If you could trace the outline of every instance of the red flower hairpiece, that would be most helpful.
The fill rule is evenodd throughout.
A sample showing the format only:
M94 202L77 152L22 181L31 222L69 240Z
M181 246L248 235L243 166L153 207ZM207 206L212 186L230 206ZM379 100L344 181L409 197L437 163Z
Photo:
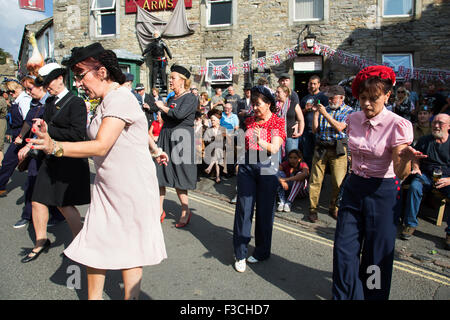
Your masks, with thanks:
M359 99L359 88L361 83L366 80L373 77L379 77L382 79L390 79L394 86L396 82L396 77L395 73L392 68L380 65L375 66L370 66L365 68L359 72L355 78L352 83L352 94L355 98Z

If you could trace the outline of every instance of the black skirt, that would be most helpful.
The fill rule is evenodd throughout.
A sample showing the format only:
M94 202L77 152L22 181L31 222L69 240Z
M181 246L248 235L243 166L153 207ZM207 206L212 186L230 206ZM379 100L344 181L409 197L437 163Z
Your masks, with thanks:
M163 165L156 165L159 186L170 187L183 190L193 190L196 188L197 178L197 166L194 161L195 157L194 142L194 131L193 127L182 126L174 128L170 128L163 126L159 135L157 145L162 148L163 151L167 153L169 157L169 161L167 166Z
M38 202L45 205L62 207L67 206L90 204L90 172L87 158L78 159L65 157L57 158L53 156L48 156L43 162L39 170L35 186L32 197L32 201Z

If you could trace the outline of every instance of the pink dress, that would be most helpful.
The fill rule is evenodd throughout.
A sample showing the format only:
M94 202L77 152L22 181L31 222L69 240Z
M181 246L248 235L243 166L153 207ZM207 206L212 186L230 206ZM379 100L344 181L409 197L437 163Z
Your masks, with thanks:
M94 157L95 168L97 172L92 190L91 202L81 231L64 252L70 259L84 265L98 269L115 270L157 264L167 257L160 220L159 191L155 165L151 157L148 145L148 129L147 120L136 99L128 89L122 87L108 93L102 103L98 106L96 115L88 128L88 134L91 139L95 139L103 117L114 117L126 121L126 126L108 153L103 157Z

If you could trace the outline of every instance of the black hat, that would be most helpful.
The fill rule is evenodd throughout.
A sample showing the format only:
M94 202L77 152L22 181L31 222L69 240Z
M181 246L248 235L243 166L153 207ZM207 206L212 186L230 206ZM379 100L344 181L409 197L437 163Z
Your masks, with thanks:
M72 48L71 53L71 57L67 60L63 61L62 64L70 68L77 64L78 63L90 57L97 57L106 50L103 47L100 43L96 42L85 47L76 47Z
M273 107L274 106L276 105L276 101L274 96L270 90L267 87L261 85L255 86L251 89L252 94L256 92L257 92L263 95L270 100L270 101Z
M145 89L144 85L142 83L138 83L136 86L135 90L141 90Z
M279 80L285 79L289 79L292 77L287 73L283 73L279 76Z
M59 64L55 63L49 63L40 68L38 72L38 76L35 79L35 85L39 87L42 86L46 86L52 81L60 76L64 76L66 73L66 68L62 68Z
M172 65L170 69L172 71L170 72L175 72L179 73L183 75L187 78L189 79L191 75L191 73L185 67L178 65L174 65L176 64Z
M252 85L249 83L245 83L244 86L244 90L251 90L252 89Z
M338 95L346 96L345 95L345 91L344 87L343 87L339 85L333 85L328 88L326 94L327 97L332 97Z

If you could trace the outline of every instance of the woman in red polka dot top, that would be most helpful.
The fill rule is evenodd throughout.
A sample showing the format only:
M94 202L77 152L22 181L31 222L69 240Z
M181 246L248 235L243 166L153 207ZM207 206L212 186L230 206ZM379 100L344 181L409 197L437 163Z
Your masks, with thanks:
M253 213L256 203L255 249L252 256L247 259L248 263L255 263L269 258L270 254L272 233L278 182L276 174L278 167L279 151L286 138L285 120L278 117L275 113L275 100L270 90L262 85L251 88L251 102L254 109L254 115L246 119L245 148L245 159L240 160L237 178L237 197L233 235L234 253L236 258L235 267L238 272L242 272L246 269L247 247L251 237L251 232Z

